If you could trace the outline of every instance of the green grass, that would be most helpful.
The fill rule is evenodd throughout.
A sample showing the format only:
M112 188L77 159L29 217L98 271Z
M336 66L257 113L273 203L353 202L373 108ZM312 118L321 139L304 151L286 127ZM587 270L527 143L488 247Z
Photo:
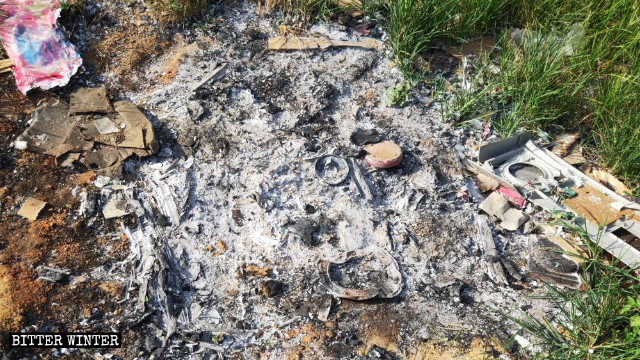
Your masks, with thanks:
M389 87L387 90L387 100L391 106L397 106L402 107L408 102L410 97L410 93L412 86L409 82L405 82L405 83L397 85L393 87Z
M626 183L636 195L640 195L640 91L640 2L629 0L538 0L534 1L500 0L362 0L361 11L379 21L385 30L394 62L413 87L432 74L422 74L425 54L443 44L459 43L473 37L491 35L500 40L493 59L481 58L481 64L475 64L476 70L494 65L500 71L469 87L453 86L453 95L440 97L446 119L462 124L477 120L491 120L498 135L507 136L523 129L541 129L553 135L565 131L579 131L587 151ZM290 12L299 11L307 19L327 19L354 8L341 7L331 0L274 0ZM510 37L513 27L523 29L522 42L516 42ZM391 101L396 106L404 101Z
M307 24L316 21L326 21L337 15L359 8L359 6L355 6L349 3L341 5L332 0L257 0L265 10L271 12L276 11L281 13L283 20L296 26L303 24Z
M361 11L378 20L385 30L394 62L404 75L409 88L401 85L387 90L391 105L401 106L409 97L408 90L420 84L433 87L434 99L439 102L443 118L458 124L490 121L499 135L505 137L523 129L543 130L553 135L566 131L580 131L585 149L640 195L640 30L640 2L632 0L535 0L363 0ZM585 243L588 254L583 264L585 290L562 291L552 288L547 296L563 314L553 325L547 320L510 317L536 338L542 350L537 357L552 359L640 359L640 280L631 270L614 262L604 262L599 247L590 241L586 233L574 227ZM499 40L491 56L486 54L470 60L466 70L472 76L455 82L435 74L422 74L425 55L444 44L461 43L473 37L490 35ZM333 5L317 7L312 0L298 0L305 4L304 11L308 18L328 18L346 10ZM522 29L521 42L511 37L513 27Z
M443 43L456 43L475 36L492 35L499 40L493 59L482 58L474 64L475 70L496 66L498 71L469 87L454 83L452 95L440 97L446 119L462 124L489 117L500 136L508 136L522 129L542 129L552 134L568 131L579 131L587 151L625 181L635 194L640 194L640 104L640 86L640 30L640 3L628 0L598 1L594 0L540 1L490 0L399 0L377 2L373 12L383 24L398 68L414 83L424 75L417 72L416 61L429 51ZM515 42L510 34L514 26L523 29L522 41Z
M565 131L580 131L583 143L589 154L623 180L635 195L640 195L640 88L640 2L632 0L538 0L534 1L512 0L362 0L358 10L379 21L385 30L395 64L413 87L433 81L433 74L423 74L425 54L443 44L457 44L473 37L490 35L500 40L492 58L481 58L474 70L484 70L483 80L464 87L452 83L453 92L439 97L446 120L464 124L477 120L490 121L500 136L508 136L523 129L541 129L553 135ZM296 18L328 20L354 8L337 6L334 0L271 0L287 12L299 13ZM522 42L515 42L510 36L512 28L523 28ZM403 91L392 91L391 95L401 95L391 103L399 106L407 98ZM499 71L489 75L486 69L495 66Z
M634 75L621 74L608 76L606 80L600 83L595 95L591 100L593 109L592 118L590 122L593 129L593 147L598 149L604 163L610 167L614 173L619 174L623 180L635 187L637 192L640 170L640 79Z
M70 15L71 16L75 16L79 13L83 12L86 7L86 0L59 0L60 6L61 11Z
M536 357L548 359L626 359L640 359L640 292L640 280L633 271L616 263L603 261L601 249L589 239L587 232L574 226L568 226L581 237L586 246L587 255L583 257L582 272L585 289L564 291L549 287L549 293L542 297L549 299L562 314L553 323L548 319L534 319L528 316L520 317L504 315L514 321L536 339L533 343L542 350Z
M396 63L403 73L410 74L414 68L413 63L414 59L425 51L435 40L447 37L449 29L452 25L451 20L455 14L455 9L445 2L436 0L399 0L386 2L384 9L387 17L385 27Z
M496 100L503 106L501 116L496 119L495 128L502 136L510 136L522 127L532 128L559 129L571 124L572 117L581 113L582 94L586 91L586 81L588 77L576 77L574 73L580 70L581 62L575 57L566 57L564 49L567 44L563 41L533 41L534 35L531 31L525 31L521 45L517 45L506 33L502 39L503 50L500 55L500 73L492 80L497 90ZM556 35L552 33L548 35L550 39Z
M421 56L430 48L435 46L437 42L455 42L463 40L470 36L484 33L496 27L503 12L507 9L506 0L409 0L365 1L363 10L376 17L383 23L395 61L403 73L407 76L415 75L416 68L414 63L417 57Z

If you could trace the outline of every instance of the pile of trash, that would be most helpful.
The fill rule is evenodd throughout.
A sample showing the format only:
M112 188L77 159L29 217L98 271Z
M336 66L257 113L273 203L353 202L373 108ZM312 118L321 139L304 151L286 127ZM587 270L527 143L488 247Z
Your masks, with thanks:
M122 162L133 155L144 157L154 153L159 149L152 125L145 115L133 104L127 101L110 102L105 88L80 88L71 95L69 104L59 101L40 106L34 111L32 123L14 143L16 148L55 156L57 163L61 166L68 166L74 163L78 163L100 175L119 179L123 177Z
M531 248L530 277L542 279L564 286L577 287L581 284L577 274L580 248L563 238L564 234L560 226L544 226L544 224L570 221L585 228L595 243L627 265L634 268L640 267L640 205L629 200L583 173L551 151L545 148L554 144L537 141L538 147L530 133L523 133L509 138L488 144L480 148L478 162L463 159L464 168L476 178L479 190L488 194L479 206L502 231L522 231L524 235L532 234ZM556 145L555 152L560 152L570 161L576 163L576 154Z

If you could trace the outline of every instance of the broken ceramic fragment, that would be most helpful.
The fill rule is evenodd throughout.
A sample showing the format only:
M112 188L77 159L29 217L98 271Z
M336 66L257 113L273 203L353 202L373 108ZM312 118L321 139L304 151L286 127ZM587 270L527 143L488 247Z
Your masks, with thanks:
M401 165L403 158L403 153L400 147L391 141L386 141L379 143L365 146L364 149L368 154L365 158L365 162L370 166L377 168L391 168Z

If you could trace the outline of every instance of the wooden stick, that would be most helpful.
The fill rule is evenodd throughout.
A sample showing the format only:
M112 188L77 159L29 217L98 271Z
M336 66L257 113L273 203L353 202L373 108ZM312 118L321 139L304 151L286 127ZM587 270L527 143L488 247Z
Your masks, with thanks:
M226 68L229 62L225 62L220 66L215 69L211 74L207 76L196 85L192 88L192 91L195 91L217 76L222 77L226 71Z

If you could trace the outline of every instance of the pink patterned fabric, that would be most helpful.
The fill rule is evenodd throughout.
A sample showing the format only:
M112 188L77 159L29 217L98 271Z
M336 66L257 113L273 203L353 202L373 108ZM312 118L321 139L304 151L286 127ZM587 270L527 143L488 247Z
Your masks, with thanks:
M25 94L31 89L37 87L48 89L66 84L82 63L82 59L72 44L67 41L56 27L56 21L60 13L60 4L58 0L0 0L0 38L9 57L13 62L13 71L18 89Z

